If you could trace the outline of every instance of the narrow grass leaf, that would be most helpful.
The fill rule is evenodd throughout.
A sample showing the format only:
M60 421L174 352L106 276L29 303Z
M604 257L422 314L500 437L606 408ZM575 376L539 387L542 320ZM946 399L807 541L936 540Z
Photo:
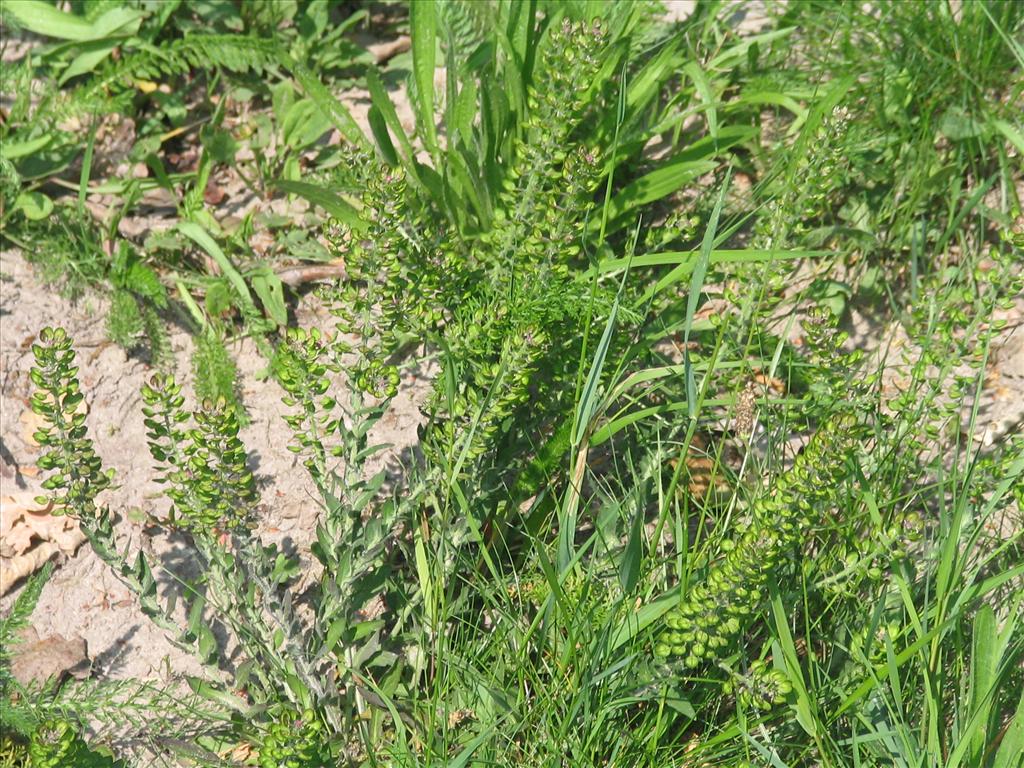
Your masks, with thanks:
M436 157L439 152L434 114L434 84L437 23L435 2L413 2L410 6L410 31L412 43L413 70L416 93L415 103L418 123L429 151Z
M179 231L195 242L212 257L238 294L240 299L252 312L256 311L252 296L244 279L213 238L199 225L193 222L180 222L177 227Z
M602 444L627 427L648 418L684 411L689 412L690 404L686 401L647 407L632 412L624 416L612 419L594 432L590 440L590 446L596 446ZM705 407L722 407L734 404L734 398L708 398L701 403ZM798 403L802 401L780 401L778 403Z
M598 403L598 389L607 353L614 331L619 309L619 299L617 295L608 316L602 336L595 351L586 382L582 391L579 405L577 409L577 417L573 431L572 443L579 446L585 436Z
M646 601L644 605L616 628L610 642L610 650L616 650L632 640L674 608L678 607L680 590L678 586L650 601Z
M469 762L478 748L491 738L491 734L495 730L496 724L492 724L470 741L451 761L447 763L448 768L464 768Z
M717 201L713 210L703 238L699 256L693 268L687 299L684 329L684 348L689 340L691 326L695 314L706 275L722 209L731 178L731 168L724 181Z
M82 163L79 181L79 185L77 201L77 205L79 212L84 212L85 208L85 203L88 193L88 186L91 173L93 155L98 127L101 121L95 120L90 130Z
M712 139L718 140L719 132L717 106L717 98L705 73L695 61L690 61L683 67L683 71L693 82L696 90L703 102L707 117L709 133Z

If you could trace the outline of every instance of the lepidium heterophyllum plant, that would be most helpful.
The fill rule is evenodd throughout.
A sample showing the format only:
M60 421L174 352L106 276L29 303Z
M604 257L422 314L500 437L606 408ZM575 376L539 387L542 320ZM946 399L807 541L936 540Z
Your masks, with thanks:
M362 471L374 448L367 446L367 432L388 402L363 407L358 395L346 409L327 395L327 375L338 349L316 332L290 331L277 352L276 368L293 412L286 418L294 433L294 449L306 455L305 463L325 502L312 551L322 566L319 580L306 596L295 591L298 562L272 545L263 544L256 532L258 492L239 433L238 413L227 402L205 403L189 414L179 387L168 375L156 375L141 389L148 442L170 507L165 517L152 521L165 532L187 537L198 576L171 575L180 588L162 599L155 574L161 570L150 545L121 542L111 511L96 498L112 481L103 471L76 405L82 400L70 337L61 329L46 328L39 334L32 377L39 390L31 403L46 423L36 437L48 450L40 464L52 473L45 484L68 513L76 516L92 547L138 597L143 610L179 645L192 651L212 670L208 679L189 681L195 690L237 720L211 723L206 744L233 727L234 738L249 741L263 765L320 766L351 747L353 722L371 704L381 705L363 683L376 677L367 667L391 664L398 658L381 646L382 619L368 619L361 611L386 590L388 560L397 556L397 505L375 503L384 475L366 479ZM338 455L345 458L343 475L338 477L334 464ZM214 632L217 627L226 632L227 643ZM167 735L153 734L154 747ZM297 607L304 599L312 610Z

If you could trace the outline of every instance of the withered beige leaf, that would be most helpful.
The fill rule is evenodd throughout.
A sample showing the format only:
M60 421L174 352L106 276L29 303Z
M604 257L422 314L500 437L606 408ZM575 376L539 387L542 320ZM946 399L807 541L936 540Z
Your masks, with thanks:
M13 647L11 666L11 673L23 686L35 681L41 682L55 677L59 679L68 674L81 680L88 676L89 664L86 641L79 637L69 639L59 635L55 635L40 639L34 627L28 627L22 634L21 641Z
M70 517L55 514L52 502L40 505L32 492L21 492L0 497L0 594L5 594L21 579L33 573L55 554L61 553L71 556L85 540L76 520Z

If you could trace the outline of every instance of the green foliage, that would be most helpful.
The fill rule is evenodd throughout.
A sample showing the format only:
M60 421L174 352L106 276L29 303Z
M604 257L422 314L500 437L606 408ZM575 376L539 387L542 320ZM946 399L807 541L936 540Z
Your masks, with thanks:
M233 403L238 403L238 373L236 364L227 349L217 327L212 323L195 337L195 349L192 359L197 395L203 401Z
M32 380L38 389L31 399L32 411L45 419L44 425L33 435L40 446L49 449L38 461L39 467L52 473L42 486L55 493L54 502L87 523L95 522L102 514L96 507L96 496L110 485L110 478L101 472L101 461L94 451L85 426L85 413L78 409L84 398L79 386L71 340L62 328L44 328L39 335L39 342L32 346L36 364L31 373Z
M248 515L257 498L254 479L246 464L246 452L238 437L239 423L236 413L222 400L212 403L206 401L202 410L194 413L196 428L186 430L182 428L188 417L182 406L184 401L179 388L170 377L157 375L142 389L149 447L160 473L159 481L167 485L167 496L173 503L169 521L197 534L210 535L249 524Z
M0 730L4 734L0 746L0 764L6 767L55 768L74 765L86 768L112 768L118 764L109 756L90 749L74 714L62 712L53 705L60 700L59 681L50 680L42 687L35 685L24 687L15 680L11 673L12 654L22 641L20 631L30 625L30 617L36 608L43 588L51 575L53 566L49 563L30 577L15 601L8 615L0 619Z
M287 711L281 714L276 721L270 724L260 746L258 763L261 768L330 768L331 759L324 749L321 733L323 729L312 710L307 710L300 714L293 711Z
M27 698L12 674L10 669L13 652L21 640L19 632L30 625L29 619L38 602L40 594L52 571L52 565L48 564L30 577L8 614L0 620L0 725L5 736L9 738L11 751L24 751L25 743L39 727L38 714L32 698Z
M844 229L855 236L848 244L882 262L916 260L913 269L922 271L962 237L976 232L985 220L1005 223L1021 213L1013 181L1021 147L1010 138L1021 130L1021 69L1024 59L1019 43L1024 17L1019 4L979 1L957 10L943 3L885 2L868 7L845 5L834 15L817 2L801 3L786 9L779 24L796 27L798 38L778 51L783 66L775 79L795 78L814 84L826 77L836 83L848 77L846 90L825 119L818 142L794 145L790 168L798 174L779 177L783 186L798 177L811 184L787 205L787 215L803 222L804 235L818 243ZM809 66L789 65L791 47L803 39ZM1003 189L997 204L983 202L981 189ZM824 34L834 41L827 47L809 42ZM784 199L788 193L780 187L775 195Z
M858 429L855 416L835 416L821 428L793 465L773 485L771 491L757 500L750 512L750 525L735 539L723 539L718 543L725 555L722 561L710 567L705 581L690 587L686 599L676 611L667 615L665 621L671 631L664 634L655 650L661 656L676 655L684 657L686 665L694 668L703 661L719 657L737 640L765 599L768 585L779 581L788 554L806 541L808 530L834 509L843 492L842 481L848 470L846 465L852 447L856 444Z
M661 23L659 2L428 2L360 8L317 2L168 4L80 3L53 23L61 42L1 78L12 99L0 172L5 237L34 249L73 291L102 285L111 297L110 336L160 359L162 317L185 309L196 331L194 410L172 376L158 373L143 390L143 415L166 506L151 513L145 535L173 535L197 569L165 591L151 549L120 538L98 494L110 487L76 407L81 398L70 340L60 329L41 333L33 374L47 482L152 621L207 667L186 692L133 681L83 681L4 701L22 747L46 744L50 755L105 743L118 755L215 765L237 745L254 765L785 765L1010 768L1024 750L1021 528L1024 458L1019 436L976 442L1000 318L1023 292L1018 217L1020 11L1009 4L793 4L771 9L764 33L738 33L728 4L706 3L677 27ZM321 496L309 554L266 543L255 479L240 437L239 375L227 344L248 334L283 390L290 444ZM126 211L154 184L171 194L180 222L139 249L86 217L92 151L59 118L134 108L139 134L133 156L153 177L118 186ZM367 71L369 137L335 96L358 53L344 33L362 20L411 32L411 51ZM280 255L343 261L346 277L321 289L338 329L294 328ZM259 213L231 223L205 201L208 185L230 167L254 193L301 196L330 218ZM385 463L374 433L414 364L430 380L416 446ZM860 351L840 328L863 316L889 327L885 345ZM192 140L190 120L202 120L194 167L182 171L168 151ZM387 89L405 74L415 125L402 122ZM34 76L74 85L23 96ZM257 258L250 242L267 231L275 244ZM115 56L105 24L124 23ZM0 636L28 616L20 600ZM328 248L307 249L320 223ZM78 181L78 206L57 196ZM345 146L322 141L333 126Z
M75 408L78 385L69 338L62 330L46 329L40 336L32 377L41 391L33 398L47 425L39 431L41 444L55 448L44 466L61 473L46 480L46 487L66 490L60 500L77 513L92 546L139 598L144 611L176 641L214 669L226 662L212 629L214 620L229 630L245 656L231 688L246 688L253 710L214 680L193 681L197 694L222 710L202 732L217 737L224 735L225 707L256 715L268 709L278 714L250 722L255 731L235 728L234 738L250 740L261 748L260 760L300 766L325 765L334 743L344 743L351 720L339 714L342 697L361 696L346 686L365 675L367 665L395 664L395 654L381 650L383 621L364 621L358 614L385 591L387 571L397 552L399 505L377 502L384 473L366 480L363 465L376 450L366 444L369 430L384 407L363 408L356 397L350 410L332 415L338 404L323 396L327 387L324 376L339 350L315 333L292 332L279 351L277 367L292 406L301 405L301 411L288 418L299 450L309 450L309 471L324 494L325 509L312 551L324 566L312 617L299 619L291 592L298 564L275 547L262 544L253 531L258 497L245 450L238 437L238 414L221 400L187 414L180 389L170 376L157 374L142 390L148 443L171 506L162 527L187 535L202 571L195 581L183 584L187 623L180 627L173 617L173 605L160 597L146 551L137 552L133 561L117 546L108 511L94 503L98 487L108 483L80 419L46 404L51 392L66 410ZM76 742L58 727L52 740L54 749L77 749ZM334 455L345 458L343 477L326 463ZM108 702L113 712L123 711L127 704L116 699ZM300 721L304 741L294 736ZM56 451L58 445L75 453Z
M31 768L60 768L73 765L83 768L113 768L115 762L109 757L90 750L78 730L65 721L43 723L33 734L28 750Z

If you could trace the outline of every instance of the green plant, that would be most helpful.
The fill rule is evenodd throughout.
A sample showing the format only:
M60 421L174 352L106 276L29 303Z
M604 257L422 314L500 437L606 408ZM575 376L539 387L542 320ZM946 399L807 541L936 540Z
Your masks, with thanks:
M808 530L818 522L814 517L830 514L842 492L842 480L849 470L846 465L851 448L855 445L859 429L855 416L835 416L821 427L809 445L797 458L793 466L778 479L769 493L759 499L750 512L750 524L734 539L724 538L718 543L725 555L722 561L710 567L705 582L690 587L685 601L664 619L669 628L656 648L658 655L681 655L690 668L720 656L740 635L751 616L764 601L768 585L779 578L778 568L791 550L805 541Z
M145 145L153 182L171 193L181 222L139 252L45 204L25 148L42 137L54 101L15 100L16 152L2 171L5 212L16 236L57 226L98 245L75 263L120 299L118 332L131 344L144 335L139 323L173 285L197 332L195 412L171 375L156 374L142 392L148 439L166 495L146 535L175 535L198 566L192 575L163 571L146 546L125 548L101 496L112 489L75 408L81 395L68 334L47 328L34 351L47 482L152 619L207 664L207 674L164 692L139 681L87 681L19 700L22 740L78 749L79 740L143 762L156 751L170 764L219 764L231 748L255 765L670 765L985 768L1015 767L1024 748L1021 506L1024 457L1019 435L984 445L974 439L1004 313L1023 290L1013 201L1018 10L995 6L788 4L759 35L736 32L732 5L708 2L675 28L660 23L658 3L452 1L386 7L385 20L411 32L411 53L367 71L369 136L331 94L350 46L333 55L316 42L340 39L339 9L304 1L143 14L120 59L97 63L73 95L129 99L130 78L196 76L205 125L193 171L168 173L159 144ZM261 506L239 431L243 413L230 402L240 380L226 345L240 334L252 334L284 391L291 442L322 498L309 565L260 537ZM203 202L208 181L242 145L281 150L238 166L252 190L301 196L325 213L326 256L344 260L346 276L320 293L339 321L335 332L294 327L272 259L251 258L247 239L263 225L309 239L302 227L252 216L232 231ZM386 470L369 470L381 447L370 433L406 384L409 363L430 378L417 444ZM181 98L140 95L147 135L184 124ZM408 130L386 90L406 67L415 125ZM886 328L876 344L840 330L866 313ZM41 59L59 78L82 49L72 45ZM232 99L274 111L239 127ZM322 147L313 140L330 124L348 146ZM153 734L143 749L124 739L124 725ZM229 35L231 29L259 30L265 41Z
M361 468L373 449L367 450L367 432L383 409L358 407L331 417L335 401L321 398L327 387L321 357L337 353L316 334L292 333L277 353L280 377L290 395L286 402L301 409L289 421L296 433L296 450L310 450L309 469L324 495L325 511L313 550L324 566L311 626L306 626L295 612L290 592L297 564L274 546L263 545L253 531L256 500L254 481L238 431L238 414L223 401L205 404L191 415L183 410L184 398L170 376L156 374L142 392L149 445L171 506L162 526L187 535L201 565L199 578L182 584L188 622L178 625L172 605L160 599L150 557L142 549L132 557L118 548L109 511L95 502L98 492L109 485L80 416L73 414L80 397L70 340L61 329L45 329L40 335L33 378L41 390L32 403L46 421L37 438L51 450L39 463L55 473L43 486L60 493L59 502L77 518L93 547L138 596L145 613L215 671L225 660L212 629L214 621L227 629L246 656L230 688L247 690L246 701L228 693L216 680L193 682L199 694L254 717L265 710L279 713L256 729L256 740L272 754L290 754L296 765L321 765L312 756L332 754L348 731L341 700L361 697L351 686L367 664L379 663L382 622L360 620L357 613L382 593L382 570L394 556L400 506L374 503L384 475L365 481ZM285 723L302 719L309 734L309 746L282 746L280 732ZM327 463L329 454L346 457L344 483ZM215 720L210 733L224 735L224 723ZM364 518L371 504L379 512Z
M36 607L42 591L52 572L52 565L48 564L29 579L7 616L0 620L0 728L3 732L3 744L0 756L4 766L28 766L32 768L55 768L71 765L87 768L113 768L120 765L106 750L93 750L86 742L84 735L84 711L68 704L74 698L60 680L53 679L24 686L15 679L11 671L12 658L18 645L23 641L19 633L29 625L29 619Z
M3 143L0 227L4 241L18 246L60 289L76 297L88 290L109 295L108 336L129 351L144 351L151 361L166 367L171 361L165 321L186 309L198 331L194 366L202 395L241 404L226 342L240 332L254 335L269 357L271 348L261 340L268 329L284 324L287 317L283 287L270 262L254 258L244 238L236 238L223 252L217 244L228 236L203 199L215 170L230 167L245 180L249 174L234 157L246 132L224 128L226 102L216 93L226 81L240 92L250 88L268 101L276 119L272 132L277 159L261 178L256 193L268 199L273 176L299 177L298 153L309 148L332 124L308 98L298 99L285 72L319 62L335 73L348 73L364 53L343 36L348 28L365 17L363 12L327 29L332 10L326 2L265 4L261 8L191 7L179 3L105 2L60 9L42 0L28 0L4 8L5 30L30 32L58 42L35 46L18 67L4 67L3 90L17 95L0 126ZM137 215L147 193L160 189L170 195L186 228L162 237L165 248L140 250L118 227ZM170 163L174 135L196 131L203 149L194 168L177 173ZM99 190L116 198L106 215L90 205ZM186 252L191 240L217 263L212 270ZM279 33L266 39L232 32L277 28ZM248 143L261 159L271 148L252 138ZM194 291L206 296L206 314L193 299ZM132 174L122 173L125 160L135 165ZM167 286L177 289L182 304L176 303ZM191 98L199 110L185 108ZM332 54L320 49L330 41Z
M817 3L802 3L784 10L778 24L797 28L804 61L797 61L791 44L778 50L779 80L790 79L828 91L822 80L841 85L821 141L815 146L794 145L790 167L813 182L786 212L801 221L801 235L819 243L840 232L849 232L846 248L863 254L868 265L899 265L908 280L937 264L947 263L950 246L962 249L966 238L985 238L993 225L1003 226L1020 213L1021 203L1013 181L1022 149L1020 73L1024 56L1019 42L1024 16L1015 4L971 2L958 9L946 3L886 2L867 8L845 3L834 16ZM828 46L811 43L816 36L831 40ZM793 177L788 174L779 178L787 185Z

